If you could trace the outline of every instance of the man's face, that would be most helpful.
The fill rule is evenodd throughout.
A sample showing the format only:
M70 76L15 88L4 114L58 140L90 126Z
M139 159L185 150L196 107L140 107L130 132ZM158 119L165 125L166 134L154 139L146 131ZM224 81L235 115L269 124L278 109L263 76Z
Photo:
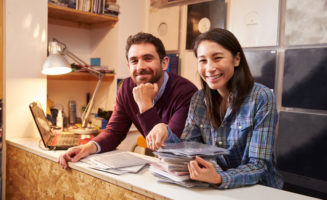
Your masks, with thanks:
M133 44L130 48L128 54L128 65L131 76L136 85L143 83L158 83L160 84L163 80L163 75L168 66L168 59L166 56L161 62L158 54L156 51L155 46L149 43L142 43L138 44Z

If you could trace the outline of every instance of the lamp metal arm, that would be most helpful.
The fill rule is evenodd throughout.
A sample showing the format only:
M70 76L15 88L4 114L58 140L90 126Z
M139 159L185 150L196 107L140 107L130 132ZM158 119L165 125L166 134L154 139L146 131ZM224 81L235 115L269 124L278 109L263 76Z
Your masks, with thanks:
M102 78L102 76L98 81L96 87L90 100L87 106L86 107L86 108L82 114L81 118L82 122L82 127L84 128L88 127L87 126L88 117L90 113L93 106L95 97L101 84Z
M88 64L71 52L67 49L66 44L65 44L61 42L55 38L53 38L53 41L57 42L60 46L62 49L60 53L67 56L76 62L77 62L78 65L89 72L91 74L97 78L99 79L103 77L104 75L104 73L97 71L91 68L90 67Z
M97 93L102 81L103 76L104 78L104 73L95 70L91 68L90 67L88 64L71 52L66 48L66 44L63 43L54 38L53 37L53 41L57 42L60 46L62 49L60 52L60 54L68 56L70 58L76 62L80 66L98 79L98 81L96 87L90 100L86 108L82 114L81 118L82 122L82 127L85 128L87 127L87 123L88 117L90 113L94 103L94 99L95 99Z

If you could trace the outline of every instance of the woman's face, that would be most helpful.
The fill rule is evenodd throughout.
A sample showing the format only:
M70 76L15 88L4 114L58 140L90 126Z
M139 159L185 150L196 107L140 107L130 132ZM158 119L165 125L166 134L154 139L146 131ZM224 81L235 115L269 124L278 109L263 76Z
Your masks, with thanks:
M222 95L228 95L227 85L228 81L233 77L234 73L234 68L238 66L240 61L240 57L238 53L234 58L231 52L215 42L207 40L203 40L199 45L197 50L198 72L203 80L207 83L210 88L217 90Z

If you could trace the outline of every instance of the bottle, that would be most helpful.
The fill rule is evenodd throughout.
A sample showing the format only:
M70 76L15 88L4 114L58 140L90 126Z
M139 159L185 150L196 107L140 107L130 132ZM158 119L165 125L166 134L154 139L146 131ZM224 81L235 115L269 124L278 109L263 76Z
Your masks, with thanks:
M69 107L68 105L69 111L69 124L75 124L76 122L76 102L74 100L70 100L69 103Z
M56 126L60 128L62 131L63 129L63 117L62 110L59 109L58 112L56 122Z

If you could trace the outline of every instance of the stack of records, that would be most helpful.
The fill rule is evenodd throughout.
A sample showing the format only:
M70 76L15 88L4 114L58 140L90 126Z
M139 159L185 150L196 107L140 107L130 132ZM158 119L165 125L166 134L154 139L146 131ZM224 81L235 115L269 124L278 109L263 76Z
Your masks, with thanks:
M217 171L221 170L216 161L216 157L219 155L224 155L229 153L228 150L214 146L196 142L183 142L179 143L169 143L164 145L166 146L153 153L161 160L150 164L150 171L157 177L158 177L160 182L165 182L172 183L180 185L187 187L192 187L196 186L203 187L207 187L209 184L197 181L191 180L189 175L188 166L189 161L194 160L195 156L199 156L212 163L216 167Z

